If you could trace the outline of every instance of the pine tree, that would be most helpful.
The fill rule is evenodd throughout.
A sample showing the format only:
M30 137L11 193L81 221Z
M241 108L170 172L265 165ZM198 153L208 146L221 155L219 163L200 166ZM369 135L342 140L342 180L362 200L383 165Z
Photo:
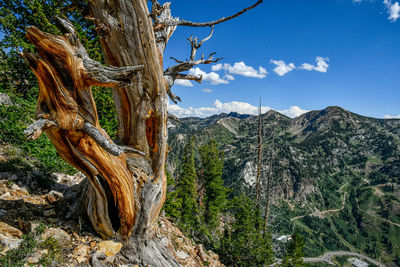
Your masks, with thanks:
M180 212L182 204L181 200L182 199L178 198L178 194L176 190L176 185L174 177L167 171L166 170L167 182L167 190L166 199L164 204L163 209L168 217L176 219L180 218Z
M283 261L282 264L283 267L299 267L304 266L303 258L304 254L304 239L301 235L296 232L292 235L292 240L289 245L285 256Z
M205 190L204 199L204 220L210 229L215 229L217 225L219 215L226 201L226 189L223 184L222 176L223 162L223 152L219 150L219 145L215 140L211 140L199 148L200 155L204 180L204 192Z
M191 228L194 229L199 229L199 210L197 200L196 177L195 165L194 160L194 137L191 137L188 142L185 146L183 151L183 155L181 159L180 170L179 178L177 184L177 199L181 202L180 213L180 221L183 227L187 229Z
M230 266L261 266L272 263L273 259L273 253L271 245L271 240L269 235L257 229L256 225L262 224L262 219L259 215L258 217L255 208L255 203L251 199L244 195L242 195L233 199L230 204L232 213L234 220L232 224L225 227L224 233L221 239L219 253L223 263Z

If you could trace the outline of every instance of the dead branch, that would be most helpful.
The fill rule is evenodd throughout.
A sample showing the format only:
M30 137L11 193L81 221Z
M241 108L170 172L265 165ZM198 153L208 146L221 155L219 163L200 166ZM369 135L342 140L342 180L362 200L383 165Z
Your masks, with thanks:
M155 0L151 0L152 2L152 8L150 14L151 19L152 17L153 23L153 29L155 33L156 40L158 48L161 54L165 51L166 44L176 29L177 25L168 25L164 22L174 21L173 22L180 20L177 18L173 18L171 14L170 1L162 5Z
M57 25L67 39L71 45L76 47L75 56L81 59L86 71L83 74L83 78L88 85L93 86L103 87L126 86L130 84L132 78L140 71L144 69L144 65L122 67L104 66L100 63L91 59L88 55L86 50L80 42L78 36L74 27L71 22L67 19L60 17L56 17Z
M210 54L206 60L203 54L200 59L196 60L197 51L202 45L205 42L211 38L213 33L213 27L211 27L211 31L209 35L205 38L200 41L195 37L191 36L188 40L191 47L191 51L189 60L185 61L179 60L173 57L170 58L179 64L168 68L164 73L168 85L170 89L176 79L180 79L193 80L201 84L202 76L197 76L180 73L192 69L195 65L204 64L209 64L217 62L223 58L218 58L214 59L215 52Z
M263 2L263 0L258 0L255 4L242 10L235 14L230 16L221 18L217 20L209 22L198 23L185 20L171 20L163 23L166 25L171 26L181 26L200 27L204 27L216 25L232 19L237 17L241 15L247 11L257 6Z
M52 127L56 127L57 125L57 123L51 120L42 118L33 123L27 127L23 133L27 136L27 139L31 140L35 140L40 137L40 136L43 132L43 131Z
M100 131L100 130L95 127L90 123L88 122L84 122L82 130L84 132L94 139L102 148L111 154L115 156L120 156L123 152L123 151L119 146L115 144L110 140L105 137Z

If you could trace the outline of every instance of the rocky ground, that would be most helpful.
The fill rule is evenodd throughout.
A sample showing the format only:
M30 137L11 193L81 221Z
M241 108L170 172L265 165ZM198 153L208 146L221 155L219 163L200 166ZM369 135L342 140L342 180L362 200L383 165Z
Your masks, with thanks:
M40 184L33 190L25 184L31 179L21 179L17 174L3 171L0 175L0 266L87 266L92 264L94 260L104 266L123 266L113 262L115 257L121 249L122 244L113 240L102 240L95 234L88 223L83 219L75 216L68 218L69 203L64 200L74 196L74 185L78 184L84 177L80 174L73 176L62 174L55 175L57 181L48 189L40 189ZM179 263L185 266L223 266L218 260L218 255L210 251L203 249L201 245L197 245L183 234L176 226L162 215L154 232L162 241Z

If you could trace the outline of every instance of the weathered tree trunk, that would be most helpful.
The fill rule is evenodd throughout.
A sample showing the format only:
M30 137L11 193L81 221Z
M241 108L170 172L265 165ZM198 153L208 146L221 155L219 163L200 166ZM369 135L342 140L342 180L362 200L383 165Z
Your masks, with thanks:
M232 16L208 23L197 23L171 18L170 3L160 5L156 0L152 0L152 13L148 11L147 0L88 0L88 7L100 39L107 66L103 66L89 58L85 49L79 40L72 24L66 19L56 18L64 36L57 36L45 33L34 27L27 28L27 38L37 47L38 55L24 51L23 56L34 72L39 82L39 98L37 104L36 121L25 130L28 138L35 139L44 131L56 148L61 157L86 175L91 182L86 188L83 205L94 228L103 238L114 238L126 242L119 261L152 266L177 266L178 264L166 251L156 237L152 237L149 231L156 220L164 202L166 193L165 163L167 154L167 109L168 95L173 102L180 99L170 91L175 79L188 79L200 82L202 78L181 73L190 69L195 65L216 62L211 54L208 59L195 59L197 50L212 34L200 42L195 38L189 39L192 48L189 61L176 60L179 64L163 71L163 54L166 44L178 25L198 27L214 25L235 17L260 4L262 0ZM100 126L96 109L91 90L92 86L111 87L119 121L118 138L115 144Z
M265 230L264 228L266 234L268 232L270 206L271 198L271 188L272 176L273 170L272 172L275 144L275 123L272 128L272 143L270 152L269 167L267 179L266 199L265 216L265 225L264 223Z
M258 137L257 135L258 145L257 165L256 186L256 198L255 205L257 209L257 213L259 210L261 198L261 181L262 169L262 165L263 141L262 135L263 133L261 110L261 98L260 100L258 116Z

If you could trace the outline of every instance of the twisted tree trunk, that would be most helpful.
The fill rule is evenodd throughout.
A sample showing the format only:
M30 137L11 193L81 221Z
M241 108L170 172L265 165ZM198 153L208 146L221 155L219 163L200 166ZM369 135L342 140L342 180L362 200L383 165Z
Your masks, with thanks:
M64 36L57 36L45 33L34 27L27 28L27 38L37 47L38 55L24 51L23 56L37 77L39 84L39 98L37 104L36 121L25 130L28 138L35 139L44 131L56 148L61 157L86 175L90 181L83 204L95 230L104 238L115 238L125 242L124 251L118 261L153 266L177 266L177 262L167 253L156 237L151 237L149 230L157 218L164 202L166 193L165 163L167 154L167 107L168 95L173 102L180 99L170 91L175 79L188 79L200 82L202 78L180 73L190 69L195 65L216 62L211 55L206 59L195 60L197 50L212 34L200 42L195 38L190 38L191 56L187 62L176 60L179 64L163 71L163 54L166 44L178 25L199 27L204 26L212 26L237 16L261 3L262 0L232 16L208 23L197 23L176 19L171 16L170 3L160 4L154 0L150 14L146 0L88 0L88 8L100 39L107 66L91 60L78 38L74 28L68 20L61 18L56 19ZM91 90L91 86L112 87L113 95L119 123L118 139L115 144L100 126L96 109Z

